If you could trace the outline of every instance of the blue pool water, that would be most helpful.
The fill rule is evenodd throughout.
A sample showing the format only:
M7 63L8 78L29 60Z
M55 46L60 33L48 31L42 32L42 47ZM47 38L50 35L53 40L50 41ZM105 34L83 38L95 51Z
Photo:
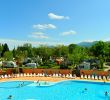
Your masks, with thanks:
M96 82L78 81L64 81L57 83L44 82L40 82L40 86L37 82L27 81L12 81L8 82L1 82L0 85L0 100L9 100L6 98L10 95L12 95L12 99L10 100L110 100L110 83L100 83ZM107 91L108 92L108 96L105 96L105 92ZM87 90L84 89L86 88ZM21 85L22 84L24 85Z

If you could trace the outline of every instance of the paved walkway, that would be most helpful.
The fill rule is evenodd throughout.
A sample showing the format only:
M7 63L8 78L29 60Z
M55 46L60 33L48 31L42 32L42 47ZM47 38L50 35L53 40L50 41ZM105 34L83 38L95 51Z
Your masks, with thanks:
M69 78L71 79L65 78L60 78L46 77L20 77L18 78L12 78L6 79L8 78L2 79L0 79L0 82L7 81L21 80L25 80L38 81L39 80L40 81L44 81L57 82L65 80L78 80L91 81L100 82L104 82L104 80L96 80L84 79L80 79L80 77L74 78L76 79L73 79ZM106 82L110 82L110 81L106 81Z

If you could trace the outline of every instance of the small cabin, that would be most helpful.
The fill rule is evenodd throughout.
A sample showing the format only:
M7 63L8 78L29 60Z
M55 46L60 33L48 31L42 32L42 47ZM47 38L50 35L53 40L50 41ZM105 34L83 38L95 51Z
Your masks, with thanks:
M24 65L27 67L36 68L37 67L36 63L28 63Z
M16 62L10 61L4 61L6 62L2 62L2 67L5 68L12 68L17 67Z

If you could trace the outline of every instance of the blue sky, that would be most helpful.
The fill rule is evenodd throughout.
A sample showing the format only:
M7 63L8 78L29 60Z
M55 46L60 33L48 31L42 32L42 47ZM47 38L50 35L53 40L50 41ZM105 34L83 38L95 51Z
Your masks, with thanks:
M28 42L33 44L33 46L41 44L48 45L53 45L64 44L66 45L72 43L77 43L85 41L92 41L101 40L106 41L110 40L110 8L109 3L110 5L110 0L0 0L0 43L8 43L11 49L15 46L21 45Z

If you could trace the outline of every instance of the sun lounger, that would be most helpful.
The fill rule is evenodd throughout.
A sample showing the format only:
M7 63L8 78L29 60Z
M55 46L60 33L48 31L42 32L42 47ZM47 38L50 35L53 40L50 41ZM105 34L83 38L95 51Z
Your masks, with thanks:
M12 75L8 74L8 78L11 78L11 76Z
M42 73L42 77L47 77L49 75L46 73Z
M106 76L103 76L103 80L106 80Z
M107 80L109 81L110 80L110 76L107 76Z
M32 73L34 74L31 76L36 77L36 73Z
M82 80L84 77L82 73L81 78Z
M72 73L71 75L70 73L68 78L73 78Z
M91 78L94 80L94 76L93 74Z
M86 76L85 74L84 79L87 79L87 75Z
M43 73L39 73L39 75L40 77L44 77L46 75Z
M4 75L1 75L1 78L5 78Z
M65 78L65 74L63 74L62 77Z
M99 79L98 78L97 74L96 76L95 74L95 80Z
M38 78L39 74L39 73L37 73L36 75Z
M27 76L25 72L24 75L25 78Z
M66 77L67 79L69 76L69 74L67 74Z
M48 77L51 77L53 75L49 74Z
M53 74L53 78L54 77L57 75Z
M77 77L76 74L73 74L73 77L76 78Z
M88 75L88 79L91 79L91 77L92 76Z
M21 72L20 77L23 77L23 74Z
M100 76L97 78L100 80L103 78Z
M5 73L4 78L8 78L8 77Z
M40 75L40 73L37 73L39 74L35 75L39 77Z
M59 78L60 77L63 75L59 74Z
M20 77L19 73L18 75L17 73L16 77Z
M71 74L66 78L75 79L76 77L75 73L74 75Z
M55 74L55 77L59 77L59 75L57 74Z
M34 75L31 73L28 75L31 77Z
M30 76L28 72L27 75L28 78Z
M44 75L44 73L39 74L41 75L42 78Z
M27 77L27 73L24 73L23 76L26 77Z

